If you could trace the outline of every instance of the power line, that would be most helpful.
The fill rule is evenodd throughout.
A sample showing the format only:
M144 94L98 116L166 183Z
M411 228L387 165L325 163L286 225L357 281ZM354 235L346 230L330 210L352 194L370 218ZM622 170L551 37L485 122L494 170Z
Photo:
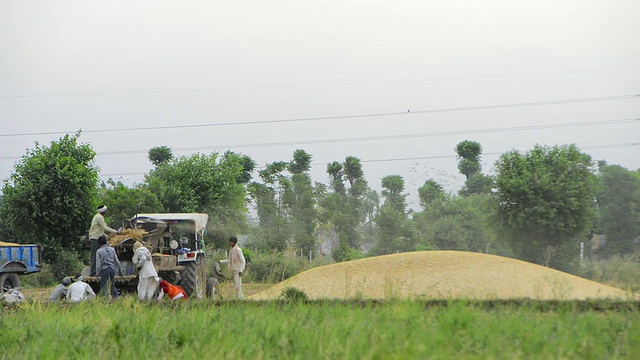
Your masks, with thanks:
M583 70L550 72L538 72L514 74L490 75L467 76L461 77L451 77L429 78L406 80L390 80L355 82L303 84L301 85L279 85L265 86L222 88L187 89L132 91L108 91L79 93L57 94L8 95L0 96L0 99L41 98L68 97L120 96L125 95L163 94L180 93L194 93L217 92L246 91L265 90L284 89L307 88L333 87L340 86L353 86L425 82L448 81L493 79L558 75L591 73L600 72L625 71L634 71L640 69L640 67L632 67L628 68L592 69Z
M541 125L512 127L479 129L425 133L391 135L347 138L339 138L315 140L280 142L244 144L237 144L214 146L199 147L179 148L173 149L180 152L201 150L239 148L264 147L280 146L299 145L322 144L384 140L406 139L411 138L432 137L471 134L534 130L558 128L603 125L630 123L640 121L640 118L629 118L625 119L621 119L572 123ZM149 150L132 150L128 151L122 151L104 152L100 155L115 155L137 153L147 153Z
M624 95L584 98L531 102L513 103L493 105L487 105L445 108L414 110L409 109L401 111L377 113L330 116L324 116L301 118L279 119L270 120L221 123L193 124L139 127L111 129L97 129L83 130L82 133L95 133L156 130L197 128L223 126L231 126L264 124L302 122L329 120L363 118L372 117L405 116L419 114L470 111L535 106L556 105L575 103L622 100L639 98L640 94ZM74 133L76 131L48 131L46 132L33 132L0 134L0 137L34 136L43 135L50 135Z
M457 158L457 155L443 155L441 156L413 157L409 158L399 158L385 159L365 160L361 160L362 163L367 163L399 161L420 160L430 159L451 158ZM579 148L587 150L590 149L615 148L626 147L639 146L640 143L626 143L622 144L608 144L589 146L584 146ZM482 156L498 156L504 154L500 152L493 152L491 153L483 153ZM326 163L322 165L326 165Z
M382 159L360 160L361 163L377 163L386 162L407 161L426 160L452 158L457 158L457 155L436 155L434 156L406 157ZM583 150L609 148L618 148L640 146L640 141L635 143L606 144L578 147ZM111 176L145 175L147 172L130 172L128 173L123 173L101 174L102 177ZM500 152L493 152L489 153L483 153L482 156L498 156L504 153ZM312 163L311 166L323 166L329 164L329 162L324 162L320 163Z
M525 131L573 127L591 126L620 124L636 122L640 121L640 118L627 118L625 119L617 119L583 122L575 122L556 124L523 126L496 128L490 128L466 130L434 132L377 136L345 138L322 139L318 140L295 141L263 143L243 144L237 144L214 146L176 148L171 150L178 152L190 151L238 148L264 147L298 145L322 144L387 140L445 136L469 134L494 133L499 132ZM143 153L147 153L148 150L127 150L103 152L97 154L103 156ZM15 159L20 158L6 156L0 158L0 160Z

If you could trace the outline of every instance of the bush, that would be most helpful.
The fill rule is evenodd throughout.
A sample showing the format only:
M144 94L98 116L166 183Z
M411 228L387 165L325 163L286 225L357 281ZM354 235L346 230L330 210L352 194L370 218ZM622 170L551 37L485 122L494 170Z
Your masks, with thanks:
M295 288L289 287L285 289L281 293L280 297L284 300L288 302L293 302L295 303L300 302L307 303L309 300L308 296L302 291Z
M640 291L640 259L640 252L635 254L624 256L616 256L609 259L591 262L590 272L589 276L592 280L625 290L635 292Z
M308 268L308 261L305 259L286 256L278 252L269 252L271 253L255 254L248 272L248 276L247 281L274 283L280 282Z
M310 263L306 257L297 257L274 251L266 253L258 253L243 247L243 253L249 254L251 261L247 260L247 267L243 275L245 283L246 282L278 283L299 273L315 267L323 266L334 262L330 257L326 256L317 257ZM216 261L227 259L225 250L211 250L207 249L207 262L206 269L208 277L215 275L215 265ZM230 273L226 265L222 265L221 270L226 279L230 279Z
M85 265L83 263L81 254L77 253L78 252L67 250L69 251L58 251L55 255L49 256L54 259L51 263L51 270L55 277L60 279L57 281L59 281L65 276L74 276L80 273Z
M63 279L58 279L53 273L51 265L47 264L43 264L40 272L27 275L20 277L21 288L38 288L49 287L53 286L61 281Z

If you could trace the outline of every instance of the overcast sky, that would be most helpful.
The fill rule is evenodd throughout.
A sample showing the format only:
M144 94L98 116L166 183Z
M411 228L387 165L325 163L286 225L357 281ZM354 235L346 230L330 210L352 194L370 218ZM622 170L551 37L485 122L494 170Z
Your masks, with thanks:
M141 182L151 167L146 150L162 145L171 147L177 156L230 150L250 155L260 166L275 161L289 161L294 150L300 147L313 155L313 179L327 184L326 163L354 155L362 160L369 184L379 191L381 178L395 173L404 176L411 206L417 208L416 189L431 177L453 192L463 186L464 178L458 173L454 147L461 140L477 140L484 147L483 172L491 173L498 154L514 149L525 151L536 145L575 144L594 158L635 170L640 167L640 0L486 1L321 0L139 1L0 0L0 179L8 179L18 158L37 141L45 145L65 134L82 129L81 141L93 145L102 179L117 178L130 185Z

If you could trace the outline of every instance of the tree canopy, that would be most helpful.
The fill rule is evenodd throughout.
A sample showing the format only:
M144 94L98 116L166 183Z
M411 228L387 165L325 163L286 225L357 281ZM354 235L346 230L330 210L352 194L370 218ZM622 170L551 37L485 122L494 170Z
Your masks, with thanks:
M74 135L66 135L57 141L53 141L48 147L36 143L34 149L29 150L16 165L11 177L4 182L3 191L4 199L0 213L0 218L16 241L24 243L43 243L43 256L44 260L51 264L56 275L75 274L78 264L81 237L89 227L91 217L94 212L98 181L98 170L94 162L95 153L89 144L78 144L79 132Z
M511 241L514 252L522 259L540 264L553 265L561 265L563 251L576 246L576 240L586 235L590 229L594 213L595 179L590 156L581 152L573 145L547 147L537 145L525 155L515 151L504 153L496 163L497 173L496 181L498 201L497 216L502 228Z
M161 146L152 148L148 152L148 157L152 164L157 167L168 162L173 159L173 152L169 147L165 146Z
M640 244L636 243L640 240L640 174L626 169L618 165L605 165L600 168L600 186L597 197L598 209L600 213L600 220L606 240L604 247L608 255L627 255L635 251Z
M247 212L246 199L247 190L245 182L248 162L244 156L230 152L221 155L217 153L205 154L194 154L189 156L179 157L152 170L146 175L144 188L148 190L156 196L160 202L164 211L180 213L200 212L209 214L211 223L219 230L224 227L227 234L239 233L246 228L246 221L245 216Z
M163 212L163 207L156 195L149 190L140 186L131 188L127 186L120 181L109 179L106 183L102 183L99 189L99 197L102 203L107 205L109 209L107 221L112 222L132 218L138 213L159 213Z
M457 144L455 150L458 156L459 160L458 168L461 173L465 175L468 180L472 175L481 171L482 167L480 162L480 158L482 151L482 146L478 142L466 140Z

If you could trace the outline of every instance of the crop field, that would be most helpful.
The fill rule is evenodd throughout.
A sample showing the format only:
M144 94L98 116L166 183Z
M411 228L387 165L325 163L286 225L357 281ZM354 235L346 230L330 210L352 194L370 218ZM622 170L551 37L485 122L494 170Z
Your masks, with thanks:
M25 289L28 301L19 305L0 307L0 359L148 359L195 358L248 359L635 359L640 358L640 302L635 294L529 264L507 259L459 252L431 252L393 255L331 265L306 271L280 284L244 284L245 300L236 300L231 283L222 283L223 298L169 302L140 302L132 294L110 301L103 299L77 304L45 302L51 289ZM389 274L414 269L398 281Z
M449 359L469 358L484 359L554 358L581 359L637 359L640 355L640 305L636 302L499 302L449 301L445 302L401 301L320 301L301 302L280 300L274 301L201 301L141 303L131 295L109 302L102 300L79 304L30 302L15 308L4 307L0 320L0 359L89 359L93 358L118 359L222 358L229 359L414 359L420 358Z

